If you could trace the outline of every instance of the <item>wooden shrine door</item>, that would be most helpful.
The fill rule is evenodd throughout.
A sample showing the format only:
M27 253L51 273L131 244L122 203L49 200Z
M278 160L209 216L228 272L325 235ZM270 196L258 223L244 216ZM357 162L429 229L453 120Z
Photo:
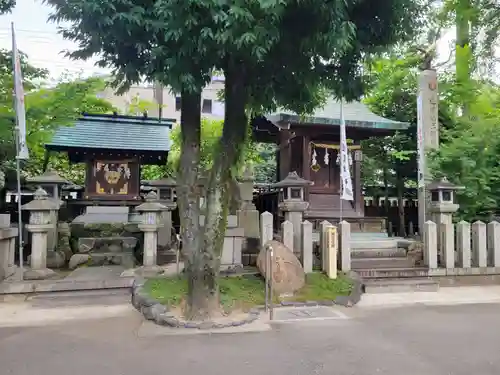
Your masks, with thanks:
M340 194L340 169L336 162L337 158L337 150L318 148L316 150L316 154L317 168L311 168L310 175L310 179L315 183L310 188L310 193L335 194ZM325 153L327 150L329 154L328 165L325 161Z

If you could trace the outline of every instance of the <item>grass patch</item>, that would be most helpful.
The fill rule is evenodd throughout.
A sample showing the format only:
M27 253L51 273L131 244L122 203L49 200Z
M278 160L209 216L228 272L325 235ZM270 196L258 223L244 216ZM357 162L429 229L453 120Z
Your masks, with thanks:
M246 310L256 305L263 305L265 302L265 284L263 279L257 276L246 275L244 276L222 277L219 279L221 303L225 310L241 309ZM292 296L286 298L287 301L299 301L297 302L310 301L333 300L338 296L349 294L352 288L352 281L341 273L336 280L332 280L322 273L316 272L306 276L306 285ZM187 280L182 277L176 277L172 278L158 278L148 279L145 284L145 289L153 298L157 299L160 303L171 306L179 306L183 301L187 293ZM275 296L275 302L278 302L278 296Z

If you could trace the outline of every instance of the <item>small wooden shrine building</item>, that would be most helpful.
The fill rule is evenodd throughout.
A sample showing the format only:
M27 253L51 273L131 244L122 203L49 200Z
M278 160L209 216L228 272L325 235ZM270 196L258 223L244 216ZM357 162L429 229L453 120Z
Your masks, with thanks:
M352 230L378 232L386 229L382 218L365 218L364 213L364 202L361 177L362 152L360 141L369 137L390 135L399 130L408 129L408 124L394 121L381 117L371 112L365 104L358 102L343 103L343 110L350 154L349 158L355 198L352 202L340 200L340 168L339 164L340 134L340 102L330 98L323 108L319 108L311 115L303 117L291 112L281 111L254 119L252 124L255 140L261 142L272 142L278 144L277 161L277 180L282 180L291 172L296 171L302 178L313 181L313 185L307 188L305 199L309 202L309 207L304 215L307 220L312 221L317 225L320 221L328 220L334 223L345 217L349 222L360 224Z
M140 202L140 171L142 165L165 165L170 147L170 131L175 120L160 120L143 116L98 115L85 114L72 125L58 128L50 142L45 145L47 152L66 152L71 163L86 163L86 180L83 198L79 203L85 205L101 204L106 205L122 204L126 201L132 205Z

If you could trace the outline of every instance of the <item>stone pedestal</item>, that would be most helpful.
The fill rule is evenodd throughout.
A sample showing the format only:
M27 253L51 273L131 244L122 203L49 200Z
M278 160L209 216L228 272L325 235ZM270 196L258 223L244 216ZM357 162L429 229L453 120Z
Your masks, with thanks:
M29 279L42 279L51 277L55 275L54 271L47 268L47 243L49 231L54 227L50 217L51 212L58 208L60 204L49 198L47 192L41 188L37 188L32 201L22 206L22 209L30 211L30 215L29 224L25 227L31 234L31 250L30 269L24 273L24 278Z
M279 204L279 208L283 211L285 220L290 222L293 228L294 242L294 246L293 251L296 256L300 257L301 253L300 247L302 235L302 225L304 212L308 207L310 203L302 201L296 201L286 200Z
M18 235L18 228L10 227L10 214L0 214L0 280L8 278L15 274L17 270L17 266L15 264L15 249L16 239Z
M457 204L446 202L438 202L436 203L432 202L429 209L431 217L431 221L435 222L437 225L444 224L452 224L453 220L453 214L457 212L459 208Z
M28 280L45 279L56 275L53 270L47 268L47 243L48 233L52 227L52 223L49 224L30 224L26 225L27 230L31 233L31 252L30 269L24 272L24 278Z
M244 229L246 242L243 246L248 250L255 250L256 254L258 252L260 235L259 228L259 213L254 204L253 203L253 187L254 177L251 168L247 167L242 175L239 179L239 186L241 203L238 211L237 212L239 226Z
M156 266L157 264L157 249L158 243L157 239L158 233L157 234L158 226L154 225L146 224L139 224L139 229L144 232L144 245L143 262L143 266L147 267Z
M136 209L137 211L142 213L142 223L138 225L139 229L144 232L143 265L137 272L144 275L149 274L162 273L163 269L157 265L158 233L158 229L160 221L160 216L163 211L165 211L166 207L158 202L158 195L154 192L150 192L146 197L146 202L140 205Z

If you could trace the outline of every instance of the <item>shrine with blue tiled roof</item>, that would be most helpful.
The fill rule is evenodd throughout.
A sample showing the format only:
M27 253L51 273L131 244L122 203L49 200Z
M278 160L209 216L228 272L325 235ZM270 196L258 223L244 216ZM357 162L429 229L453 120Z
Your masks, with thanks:
M86 163L86 177L85 190L83 195L84 201L104 201L109 202L140 201L140 171L142 165L165 165L170 147L170 132L175 120L149 118L145 116L124 116L115 114L105 115L84 114L72 124L58 128L50 141L45 146L48 153L59 152L67 153L71 163Z

